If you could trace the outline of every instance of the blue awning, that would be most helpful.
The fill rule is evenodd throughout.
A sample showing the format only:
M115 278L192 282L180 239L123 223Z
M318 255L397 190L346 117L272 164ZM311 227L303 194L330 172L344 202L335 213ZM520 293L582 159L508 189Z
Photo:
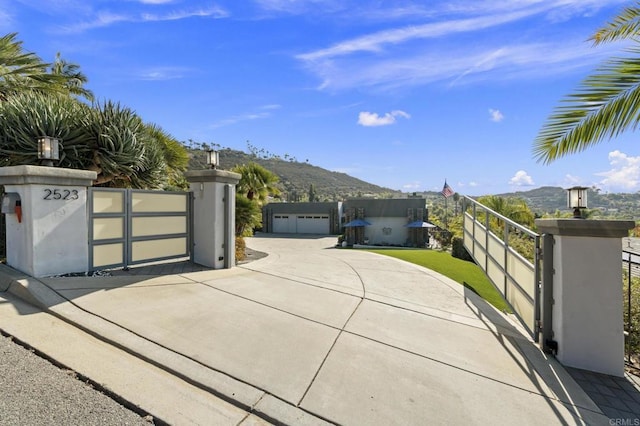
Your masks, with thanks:
M428 222L422 221L415 221L403 226L410 228L435 228L436 226Z
M355 219L343 225L345 227L356 227L369 226L372 224L362 219Z

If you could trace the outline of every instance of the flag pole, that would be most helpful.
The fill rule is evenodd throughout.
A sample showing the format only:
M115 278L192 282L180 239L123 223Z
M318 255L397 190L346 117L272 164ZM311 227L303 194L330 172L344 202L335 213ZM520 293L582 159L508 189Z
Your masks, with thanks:
M444 221L445 229L448 229L448 208L447 201L448 197L445 196L445 214Z
M446 179L444 184L443 189L441 192L445 199L445 210L444 221L445 229L448 229L448 205L447 200L450 196L454 194L454 192L452 188L448 185Z

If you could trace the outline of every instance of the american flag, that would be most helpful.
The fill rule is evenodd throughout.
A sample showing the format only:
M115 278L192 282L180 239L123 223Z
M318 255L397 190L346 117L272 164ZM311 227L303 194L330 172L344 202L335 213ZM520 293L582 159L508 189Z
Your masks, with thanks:
M454 195L455 191L447 184L446 179L444 185L442 192L440 193L446 198L450 197L450 196Z

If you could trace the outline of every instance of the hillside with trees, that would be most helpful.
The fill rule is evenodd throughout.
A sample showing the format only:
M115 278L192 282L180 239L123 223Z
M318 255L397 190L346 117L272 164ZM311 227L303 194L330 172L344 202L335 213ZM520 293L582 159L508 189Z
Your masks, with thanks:
M597 188L593 187L588 190L588 202L587 217L593 219L597 218L610 219L625 219L634 220L640 218L640 193L603 193ZM499 194L503 197L515 197L523 199L529 206L532 211L538 216L562 214L567 212L567 193L566 189L558 187L543 187L527 191L511 193Z
M259 164L279 177L278 188L281 192L281 199L291 202L309 201L309 190L313 190L315 201L338 201L354 197L391 198L415 195L424 197L432 212L436 213L444 209L444 198L439 191L423 191L409 194L371 184L343 173L330 171L310 164L308 160L302 162L288 155L282 156L274 155L249 145L250 153L228 148L220 148L220 164L219 169L230 170L241 165L253 162ZM640 193L605 193L593 186L588 192L588 209L586 213L589 218L624 219L634 220L640 217ZM495 194L504 198L518 198L524 200L536 217L570 215L567 205L567 193L566 188L545 186L525 191ZM195 149L192 142L191 146L185 144L189 149L189 169L206 169L204 149ZM462 194L448 199L448 209L452 215L461 209L461 202L459 198Z
M277 186L281 193L280 199L291 202L298 202L309 201L310 190L313 195L314 201L340 201L350 197L364 197L387 198L395 196L402 196L402 192L371 184L343 173L331 171L312 165L308 161L302 162L287 155L283 157L255 151L247 153L229 148L221 148L219 152L220 162L219 169L231 170L243 164L256 163L277 175L279 179ZM189 169L201 169L206 168L204 150L190 149Z

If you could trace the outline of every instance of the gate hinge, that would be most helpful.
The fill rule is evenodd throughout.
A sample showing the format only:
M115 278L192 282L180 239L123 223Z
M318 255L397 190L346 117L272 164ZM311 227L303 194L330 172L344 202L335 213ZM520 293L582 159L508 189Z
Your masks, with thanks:
M544 345L544 351L547 353L553 354L554 356L557 355L558 351L558 342L554 340L550 339L546 339Z

